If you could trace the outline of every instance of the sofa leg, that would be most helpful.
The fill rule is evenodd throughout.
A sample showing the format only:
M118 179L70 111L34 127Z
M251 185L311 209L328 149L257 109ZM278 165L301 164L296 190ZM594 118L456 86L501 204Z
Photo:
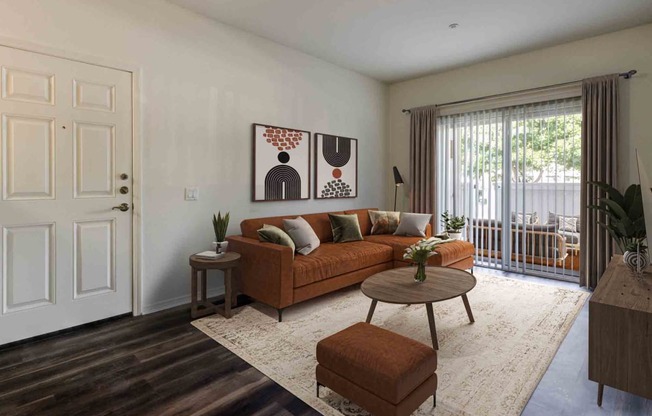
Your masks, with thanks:
M279 323L282 322L282 314L284 309L283 308L279 308L278 310L277 308L278 316L278 321Z
M437 407L436 406L436 390L433 394L433 408Z
M317 382L316 385L316 397L319 398L319 392L320 386L321 386L319 382Z
M474 269L475 268L471 267L470 272L473 276L474 273Z

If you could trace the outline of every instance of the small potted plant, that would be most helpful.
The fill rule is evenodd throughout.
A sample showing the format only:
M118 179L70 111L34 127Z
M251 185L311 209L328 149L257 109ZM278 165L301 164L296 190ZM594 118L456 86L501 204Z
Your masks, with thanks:
M214 213L212 221L216 240L213 244L217 253L225 253L227 249L228 245L228 241L225 240L228 226L229 222L229 217L230 215L228 211L223 217L219 211L216 217Z
M598 221L599 226L607 230L620 249L623 253L623 261L633 269L639 271L645 268L649 263L649 258L647 254L645 221L644 217L641 186L637 184L630 185L623 194L612 186L603 182L589 182L605 192L608 197L599 198L598 205L590 205L589 207L605 214L610 221L606 222Z
M466 225L466 218L463 216L455 216L451 214L447 211L442 214L442 218L441 222L449 236L450 239L455 240L460 240L462 235L462 231Z

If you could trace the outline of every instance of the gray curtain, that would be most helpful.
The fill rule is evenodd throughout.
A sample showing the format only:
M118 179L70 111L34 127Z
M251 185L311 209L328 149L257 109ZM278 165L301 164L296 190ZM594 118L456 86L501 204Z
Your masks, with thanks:
M600 181L616 185L619 102L618 74L604 76L583 80L582 85L582 153L581 205L580 256L580 285L595 289L599 279L606 268L614 252L614 243L607 231L601 228L597 223L598 219L605 221L602 214L587 207L596 203L602 192L587 182Z
M410 208L412 212L433 214L433 226L440 217L436 211L436 150L435 141L438 110L433 106L411 109L410 128L410 166L409 175L411 188L410 193Z

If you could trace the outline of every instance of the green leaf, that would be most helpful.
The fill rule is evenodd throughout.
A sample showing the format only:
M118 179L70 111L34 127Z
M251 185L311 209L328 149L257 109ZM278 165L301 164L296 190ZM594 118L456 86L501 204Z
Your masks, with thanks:
M610 214L614 214L616 217L620 219L629 218L626 212L621 205L620 205L615 201L611 199L602 198L601 197L600 202L604 204L608 207L609 211Z
M598 187L604 191L608 194L609 198L617 203L621 206L624 206L624 197L617 189L610 185L604 182L589 182L589 184L592 184Z

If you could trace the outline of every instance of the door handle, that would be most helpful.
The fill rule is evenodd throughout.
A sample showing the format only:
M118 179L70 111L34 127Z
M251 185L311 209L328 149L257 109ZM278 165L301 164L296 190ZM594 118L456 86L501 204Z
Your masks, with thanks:
M129 204L127 203L123 203L118 206L113 207L112 210L119 210L123 212L125 212L129 210Z

